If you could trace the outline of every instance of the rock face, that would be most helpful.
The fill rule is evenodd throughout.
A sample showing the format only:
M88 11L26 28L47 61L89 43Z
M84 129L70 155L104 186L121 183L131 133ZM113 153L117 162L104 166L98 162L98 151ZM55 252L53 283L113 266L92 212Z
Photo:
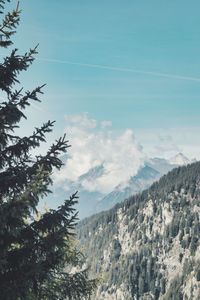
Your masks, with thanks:
M162 177L148 189L139 194L133 196L109 210L95 215L81 221L77 228L77 238L87 257L87 264L91 269L91 274L98 274L102 275L102 281L93 298L101 300L154 299L160 299L164 300L173 299L200 299L200 192L200 161L186 166L176 168Z

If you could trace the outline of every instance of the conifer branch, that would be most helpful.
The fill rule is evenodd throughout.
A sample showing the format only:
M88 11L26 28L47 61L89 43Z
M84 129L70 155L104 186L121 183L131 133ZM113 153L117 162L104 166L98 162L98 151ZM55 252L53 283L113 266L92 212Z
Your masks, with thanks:
M17 31L14 30L19 23L20 19L20 15L21 11L19 8L19 1L18 1L16 9L13 10L12 13L8 12L5 16L2 22L2 25L0 25L0 46L5 47L5 48L11 45L12 43L11 39L10 41L11 36ZM0 7L2 9L5 7L1 4ZM5 1L2 1L3 4L5 4ZM5 37L5 40L3 40L3 37ZM2 11L0 12L1 14L2 12ZM6 1L9 2L11 1Z
M10 56L5 58L3 64L0 64L0 89L4 91L9 95L11 92L11 88L13 84L18 83L19 83L19 79L18 81L17 76L18 75L20 71L27 70L27 69L34 60L35 59L32 55L37 54L37 49L38 45L34 48L29 50L29 52L24 54L23 56L17 55L17 48L12 51Z

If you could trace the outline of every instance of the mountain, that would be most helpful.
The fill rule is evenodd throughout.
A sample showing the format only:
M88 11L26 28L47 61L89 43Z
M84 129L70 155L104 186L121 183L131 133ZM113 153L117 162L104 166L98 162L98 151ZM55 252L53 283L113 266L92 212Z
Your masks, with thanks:
M105 196L102 200L98 201L97 205L96 206L96 212L98 212L109 209L110 208L116 204L133 195L147 188L157 179L162 175L156 170L147 165L137 171L139 172L136 174L138 175L130 177L130 180L125 185L123 184L118 185L112 192Z
M150 166L152 168L156 170L161 174L165 174L171 170L178 165L174 164L172 164L169 160L162 158L153 158L148 160L147 160L146 164Z
M100 166L97 166L93 168L91 168L88 172L84 174L79 177L79 181L82 182L84 180L88 180L88 181L101 177L104 173L104 169L103 165L98 165Z
M168 172L178 165L173 163L173 157L170 161L162 158L154 158L146 161L142 167L138 171L136 175L129 178L128 182L123 182L116 186L111 192L106 195L98 193L93 192L91 197L91 192L87 191L80 186L80 203L78 209L80 212L80 216L81 218L89 216L92 214L100 212L109 209L116 204L131 196L140 192L147 188L154 182L160 178L160 177ZM87 173L81 176L79 183L83 180L91 181L91 185L94 178L101 177L104 173L103 166L98 166L100 167L93 168ZM89 200L89 205L87 210L87 204ZM185 161L189 161L185 156ZM81 204L84 202L83 207Z
M102 280L95 294L92 299L104 300L118 300L139 299L148 300L152 299L167 300L200 299L200 192L200 161L189 165L176 168L171 171L152 184L150 188L119 203L109 210L92 216L81 221L77 227L77 238L80 242L80 247L84 249L87 257L86 265L90 267L91 275L101 274Z
M181 153L179 153L173 157L172 158L168 160L169 164L178 165L180 166L189 164L191 161L185 156Z
M79 190L79 202L77 206L79 213L79 218L83 218L99 212L110 208L116 204L133 195L143 190L148 188L151 184L157 180L163 175L177 166L181 164L185 164L189 162L189 161L183 154L179 153L174 157L169 160L161 158L155 158L149 159L145 161L143 166L139 169L136 175L130 177L127 182L122 182L114 187L114 188L110 193L106 194L101 192L95 188L97 182L103 178L105 170L103 164L90 169L88 172L82 175L78 178L76 182L67 182L67 186L70 186L71 191ZM60 188L55 188L54 193L57 199L61 199L66 198L66 192L64 188L58 187Z

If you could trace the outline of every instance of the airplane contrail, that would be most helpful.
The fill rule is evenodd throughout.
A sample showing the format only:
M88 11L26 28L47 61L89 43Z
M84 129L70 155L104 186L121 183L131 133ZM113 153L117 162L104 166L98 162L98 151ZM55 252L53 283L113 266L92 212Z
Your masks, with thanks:
M110 66L95 64L82 63L78 62L74 62L66 60L51 59L43 58L37 58L39 59L37 60L50 62L64 64L75 65L85 67L101 69L116 71L125 72L136 73L140 74L151 75L161 77L171 78L173 79L186 80L200 82L200 78L196 77L185 76L169 74L168 73L164 73L148 71L136 70L138 69L123 68Z

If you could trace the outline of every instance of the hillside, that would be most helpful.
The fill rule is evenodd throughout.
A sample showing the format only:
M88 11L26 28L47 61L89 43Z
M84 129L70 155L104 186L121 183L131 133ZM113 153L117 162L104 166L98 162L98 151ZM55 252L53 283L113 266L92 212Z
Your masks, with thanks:
M77 228L77 237L88 258L87 263L93 274L102 274L103 280L93 299L117 299L121 300L136 299L160 299L164 300L171 299L200 299L200 225L199 221L200 215L200 161L183 167L179 167L169 172L147 190L124 201L108 211L90 217L80 222Z

